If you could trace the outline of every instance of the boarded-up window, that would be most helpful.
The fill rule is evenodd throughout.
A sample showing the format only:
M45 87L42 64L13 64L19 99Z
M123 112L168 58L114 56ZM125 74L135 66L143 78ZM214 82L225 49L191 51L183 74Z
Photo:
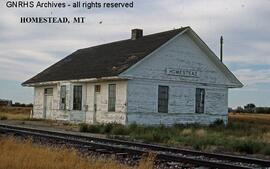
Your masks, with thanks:
M197 88L196 91L196 113L204 113L205 96L205 89Z
M158 112L163 113L168 113L168 103L169 91L169 87L167 86L159 86L158 89Z
M82 86L74 86L73 91L73 110L81 110L82 108Z
M116 85L114 84L109 84L108 89L108 111L115 111L116 97Z
M65 110L66 108L66 85L62 85L64 86L61 86L60 91L60 108L61 110Z

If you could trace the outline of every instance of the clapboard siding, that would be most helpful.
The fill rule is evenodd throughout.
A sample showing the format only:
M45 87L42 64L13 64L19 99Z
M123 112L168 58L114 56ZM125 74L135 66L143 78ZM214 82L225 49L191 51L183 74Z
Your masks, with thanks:
M228 90L225 88L214 87L208 86L184 84L180 82L171 84L173 83L166 81L153 81L131 80L128 84L128 123L136 122L142 124L160 124L162 121L162 124L185 123L191 123L195 122L199 123L210 124L218 118L224 119L226 123L227 111L227 100ZM169 98L168 113L158 113L158 85L169 86ZM206 93L205 98L205 111L203 114L199 114L195 113L195 96L196 88L204 88ZM209 119L206 118L209 116ZM194 117L198 116L198 118Z
M155 52L147 57L132 68L121 74L121 76L126 77L141 78L161 80L180 81L199 83L213 84L220 85L225 85L231 83L225 76L217 67L208 57L204 51L200 48L196 44L188 35L184 34L169 42L165 46L160 48ZM166 74L166 68L172 68L191 69L199 73L197 78L190 77L178 76L170 75Z
M161 122L171 124L175 122L181 123L194 122L209 124L219 117L226 120L228 103L227 101L228 89L226 85L229 81L217 67L208 57L206 54L188 35L184 34L176 38L133 67L129 70L121 74L121 76L133 78L128 83L128 123L136 121L139 123L148 124L152 123L156 124ZM169 97L168 114L158 113L158 86L160 85L169 86ZM204 114L195 114L195 98L196 88L201 88L205 89L205 101ZM194 70L198 73L198 77L186 77L178 75L168 75L165 70L169 68ZM152 115L157 117L148 117Z
M56 120L66 120L74 122L82 122L93 123L94 107L94 85L101 85L101 89L100 93L101 99L98 103L98 108L96 114L96 122L105 123L111 122L115 122L125 124L126 122L126 107L127 103L126 101L127 81L109 81L111 82L89 83L71 83L67 82L59 83L53 86L36 87L35 86L34 106L33 110L34 118L43 118L44 108L44 89L46 88L53 87L53 92L52 109L50 112L51 116L46 118ZM82 110L78 111L73 109L73 89L74 85L82 85ZM116 112L108 112L108 84L116 84ZM60 85L66 85L66 110L60 110Z
M227 124L228 119L227 115L217 115L197 114L182 114L176 113L176 114L156 113L129 113L128 116L128 124L137 123L137 124L150 125L158 125L162 124L167 125L180 124L197 123L205 125L208 125L214 122L218 119L222 120Z
M34 118L43 118L44 106L44 89L48 87L53 87L53 101L50 119L57 120L67 120L72 122L101 123L109 123L114 122L124 124L129 124L135 122L141 124L153 125L157 124L192 123L210 124L217 119L223 119L226 124L228 119L227 113L228 103L228 89L232 87L241 87L242 85L226 67L217 58L194 33L191 29L188 27L172 35L170 32L155 35L136 41L127 41L131 46L126 54L119 59L116 53L114 57L118 59L112 67L96 68L101 72L122 70L118 73L109 74L115 76L94 77L90 76L89 79L78 79L58 81L43 82L39 82L33 85L35 87L34 102ZM144 50L140 51L139 47L130 44L141 42L150 37L158 37L169 34L170 36L155 48L151 52L147 50L147 56L143 55L147 44L141 46ZM158 89L159 85L168 86L169 91L168 106L168 113L158 113ZM78 111L73 111L73 89L74 85L82 85L82 110ZM196 106L196 88L200 88L205 90L205 97L204 112L200 114L195 112ZM116 93L115 112L108 112L108 84L116 84ZM66 110L60 110L60 93L61 85L66 85ZM101 85L96 111L94 106L96 98L95 85ZM117 45L126 41L120 41L109 45ZM91 47L82 53L92 52ZM86 71L85 74L94 74L96 72ZM126 53L120 44L121 53ZM84 57L90 62L88 55L83 56L79 56ZM108 64L107 56L102 56ZM117 51L112 47L112 51ZM102 54L103 50L98 50ZM140 60L137 56L141 56Z
M87 84L87 101L88 109L86 113L87 119L86 121L89 123L93 123L94 107L94 86L97 85L101 85L101 89L100 93L101 99L100 103L98 103L97 107L96 118L96 122L102 123L115 122L125 124L126 122L126 104L127 106L126 97L127 85L127 81L109 81L111 82L90 83ZM115 112L108 112L108 85L110 84L116 84L116 103Z

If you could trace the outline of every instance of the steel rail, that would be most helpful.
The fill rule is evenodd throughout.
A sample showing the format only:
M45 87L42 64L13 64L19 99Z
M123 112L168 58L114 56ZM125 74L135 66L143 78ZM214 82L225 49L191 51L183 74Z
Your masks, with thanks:
M101 147L97 146L95 147L110 149L111 146L119 148L125 148L122 146L127 146L131 149L130 147L136 147L148 150L142 152L148 151L155 151L159 159L168 160L173 160L169 158L175 155L178 159L181 157L176 154L190 155L195 156L201 156L215 159L225 161L225 160L244 163L253 164L259 165L265 167L270 167L270 160L265 160L245 157L220 154L208 153L197 151L188 150L162 146L150 144L141 143L112 139L101 138L85 136L74 134L53 131L41 129L37 129L31 128L12 125L0 124L1 130L9 129L9 131L14 131L27 132L25 131L32 132L38 132L39 134L52 135L56 135L63 138L67 137L74 140L83 139L78 141L83 141L87 142L92 141L97 141L92 144L101 144ZM190 163L206 166L205 161L193 158L189 158L188 162ZM185 160L189 157L185 157L185 159L181 156L183 158L179 161L174 159L173 161L183 162L187 162ZM223 163L221 164L227 167L224 168L228 168L227 164ZM168 153L173 153L177 155L170 154L168 158ZM218 167L211 164L211 167ZM132 148L138 152L140 150ZM196 160L198 162L192 162L192 160ZM235 168L235 165L230 165L230 166ZM216 163L215 161L210 163ZM220 169L220 164L218 164L218 165ZM108 146L109 143L109 147Z
M138 155L148 154L149 152L150 151L146 151L132 148L122 147L120 147L112 145L105 144L86 141L70 138L66 138L66 137L48 134L35 132L25 131L14 129L9 129L0 127L0 131L10 132L15 134L18 135L24 135L44 138L49 139L57 140L61 141L65 141L69 143L81 145L94 147L97 148L104 149L112 151L116 153L120 152L122 153L124 152L129 154ZM164 154L155 152L156 158L160 160L179 162L186 163L195 164L200 166L204 166L216 168L228 169L252 169L249 167L240 166L229 164L224 164L196 159L185 157L174 155Z

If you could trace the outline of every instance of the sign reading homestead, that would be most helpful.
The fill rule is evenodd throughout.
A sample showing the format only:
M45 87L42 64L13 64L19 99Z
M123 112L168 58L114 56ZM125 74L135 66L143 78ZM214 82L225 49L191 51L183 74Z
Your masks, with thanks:
M171 75L177 76L192 77L198 77L198 71L191 69L175 68L167 68L166 70L166 74Z

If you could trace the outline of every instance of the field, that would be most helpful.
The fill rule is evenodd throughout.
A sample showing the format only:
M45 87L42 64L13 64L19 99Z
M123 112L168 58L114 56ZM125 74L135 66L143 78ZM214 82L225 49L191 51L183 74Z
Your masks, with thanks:
M30 118L32 108L28 107L0 107L0 121L8 120L8 121L13 123L16 124L31 124L32 126L51 127L73 131L79 131L79 129L78 125L73 124L69 123L60 123L56 121L50 120L36 119Z
M112 159L101 159L97 158L90 159L81 155L74 150L64 148L53 148L32 144L31 141L19 141L13 138L0 138L0 168L5 169L36 169L40 168L49 169L102 169L135 169L135 167L131 167L119 164L118 162ZM153 158L150 157L149 159L146 158L141 160L137 169L149 169L153 168Z
M264 125L262 124L269 125L270 125L270 114L257 114L241 113L229 113L229 121L232 122L239 122L254 123L258 125Z
M18 120L23 120L31 118L30 117L30 113L32 109L33 108L27 107L0 107L0 119Z
M197 124L189 125L180 125L176 124L170 127L167 127L162 125L154 127L145 126L133 124L129 126L124 126L116 124L96 125L91 125L81 124L80 130L84 132L99 133L105 134L109 137L148 142L152 142L180 147L188 148L210 152L242 154L252 154L257 157L270 158L270 114L248 114L240 113L242 114L229 113L229 122L227 126L225 126L220 122L218 122L209 126L201 126Z
M27 124L28 122L35 125L44 126L63 128L70 130L100 134L103 134L108 137L147 142L152 142L156 143L199 150L210 152L217 152L239 154L247 154L270 159L270 114L259 114L237 113L229 113L229 124L226 126L219 122L208 127L206 126L201 126L197 124L189 125L180 125L176 124L169 127L161 125L153 127L134 124L127 126L116 124L106 124L92 125L82 124L78 125L70 124L60 124L54 121L48 120L41 120L29 119L29 112L15 109L11 109L10 114L8 111L0 112L0 117L5 117L19 123Z

